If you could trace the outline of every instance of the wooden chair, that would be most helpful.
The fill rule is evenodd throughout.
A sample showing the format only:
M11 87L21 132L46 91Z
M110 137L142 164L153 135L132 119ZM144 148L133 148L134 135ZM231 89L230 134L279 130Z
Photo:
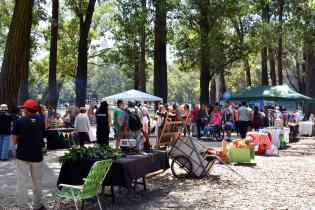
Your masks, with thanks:
M169 113L161 114L162 113L158 114L162 117L163 117L163 121L159 131L158 139L156 144L156 148L159 149L164 146L168 146L172 144L172 142L180 136L182 135L183 129L182 129L185 124L185 121L183 121L183 118L178 116L179 115L170 115Z

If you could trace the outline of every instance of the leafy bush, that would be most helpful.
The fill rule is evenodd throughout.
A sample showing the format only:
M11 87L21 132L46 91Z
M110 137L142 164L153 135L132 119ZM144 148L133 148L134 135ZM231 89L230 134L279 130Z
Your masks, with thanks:
M58 159L61 164L68 163L75 163L79 161L79 160L83 160L104 159L113 159L118 158L125 155L121 152L121 151L113 149L111 147L104 145L98 145L98 144L91 147L81 147L75 146L70 148L68 153L66 153Z

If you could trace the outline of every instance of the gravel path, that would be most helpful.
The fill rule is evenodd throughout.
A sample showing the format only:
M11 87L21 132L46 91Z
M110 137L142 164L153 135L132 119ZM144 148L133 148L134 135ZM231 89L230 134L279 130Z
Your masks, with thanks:
M252 164L244 165L233 165L232 167L247 180L244 180L224 166L218 165L213 169L211 179L175 179L169 170L160 175L148 180L148 191L144 192L139 188L136 194L129 194L123 189L119 192L117 192L116 203L113 205L110 198L104 198L103 204L106 209L167 209L171 208L192 209L310 209L315 208L315 140L312 138L306 138L295 143L291 143L288 149L280 152L280 157L273 157L257 156ZM0 162L0 209L14 209L15 179L15 172L14 159L6 162ZM56 209L56 201L51 197L51 193L56 191L56 182L60 168L57 159L65 151L50 151L46 156L44 185L45 202L47 209ZM92 206L88 209L97 209L95 205L95 201L92 200L86 204ZM63 209L72 209L74 205L62 204ZM116 191L120 190L116 187Z

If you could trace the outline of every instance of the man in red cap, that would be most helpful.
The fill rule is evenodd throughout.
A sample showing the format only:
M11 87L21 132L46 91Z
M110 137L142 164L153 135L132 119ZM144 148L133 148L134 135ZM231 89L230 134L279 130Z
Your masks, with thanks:
M18 145L16 154L17 174L17 190L16 194L17 202L19 209L29 209L28 190L27 184L29 179L29 174L31 174L32 181L33 185L33 194L32 209L44 209L42 201L42 180L43 168L42 170L43 161L42 148L43 134L45 130L45 125L41 118L36 114L38 110L38 105L36 101L31 99L26 101L22 107L23 108L24 116L17 120L15 124L12 132L13 136L13 143Z

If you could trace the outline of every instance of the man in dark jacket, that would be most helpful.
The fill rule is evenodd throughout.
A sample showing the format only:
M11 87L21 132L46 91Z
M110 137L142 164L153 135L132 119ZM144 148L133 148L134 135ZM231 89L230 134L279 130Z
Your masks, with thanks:
M9 156L9 152L11 137L11 127L13 119L11 115L8 112L8 108L6 104L2 104L0 107L0 160L8 160Z
M201 136L201 131L208 122L209 120L209 116L207 112L207 105L205 104L203 104L201 109L198 111L197 115L197 119L196 123L197 127L197 137L200 138Z

